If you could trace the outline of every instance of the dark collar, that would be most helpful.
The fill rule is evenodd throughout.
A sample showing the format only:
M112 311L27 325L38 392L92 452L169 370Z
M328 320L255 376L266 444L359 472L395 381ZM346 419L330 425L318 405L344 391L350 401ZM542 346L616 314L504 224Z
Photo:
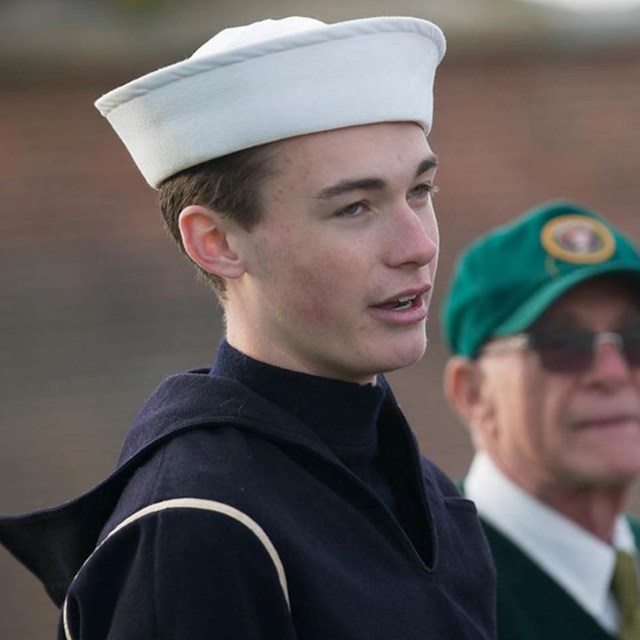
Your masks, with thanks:
M364 385L292 371L261 362L242 353L223 341L220 345L215 363L210 374L237 381L262 397L274 403L314 430L321 439L334 450L372 455L377 447L377 422L382 405L389 392L389 387L382 376L378 376L378 383Z

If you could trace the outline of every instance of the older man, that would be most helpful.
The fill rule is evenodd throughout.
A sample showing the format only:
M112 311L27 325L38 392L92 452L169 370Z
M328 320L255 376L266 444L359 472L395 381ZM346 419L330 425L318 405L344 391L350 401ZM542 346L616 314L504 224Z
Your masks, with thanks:
M453 355L446 368L445 389L450 403L469 428L477 452L464 485L464 493L475 501L491 545L498 572L498 638L640 639L640 608L636 570L640 526L622 513L631 487L640 473L640 255L632 242L598 214L569 202L550 202L476 240L460 257L444 308L444 330Z
M102 97L96 105L118 132L148 182L160 191L161 208L170 232L221 299L227 332L212 368L180 374L165 381L144 407L127 438L117 471L106 482L65 508L0 523L0 539L41 578L62 611L59 638L132 640L229 638L256 639L422 639L488 640L493 634L494 572L475 509L434 465L420 456L411 432L381 374L417 362L425 350L425 325L437 262L438 234L431 197L437 162L426 137L431 124L433 77L446 45L438 27L414 18L372 18L329 25L307 18L289 18L225 30L184 61L149 74Z

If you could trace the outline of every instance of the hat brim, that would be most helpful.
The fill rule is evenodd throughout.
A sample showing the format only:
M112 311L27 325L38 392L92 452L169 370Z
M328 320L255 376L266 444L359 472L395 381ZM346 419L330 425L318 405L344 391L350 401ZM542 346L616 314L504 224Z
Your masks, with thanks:
M491 336L498 337L519 333L528 329L553 302L570 289L585 281L599 276L613 274L628 275L637 279L640 285L640 266L635 266L620 261L597 265L568 273L564 276L560 276L532 296L493 331Z

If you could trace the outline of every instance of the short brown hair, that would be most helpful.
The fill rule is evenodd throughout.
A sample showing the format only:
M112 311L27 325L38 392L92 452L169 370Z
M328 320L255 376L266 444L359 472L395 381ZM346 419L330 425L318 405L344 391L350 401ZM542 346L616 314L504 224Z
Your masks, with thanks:
M160 185L159 194L160 209L167 229L182 251L186 255L178 223L180 214L185 207L192 205L200 205L209 208L226 217L230 218L249 232L260 219L262 214L261 201L261 188L263 181L272 171L268 161L270 155L269 151L272 145L267 144L239 151L219 158L213 159L183 170L167 179ZM214 289L220 300L225 299L225 280L202 269L199 265L195 265L202 279Z

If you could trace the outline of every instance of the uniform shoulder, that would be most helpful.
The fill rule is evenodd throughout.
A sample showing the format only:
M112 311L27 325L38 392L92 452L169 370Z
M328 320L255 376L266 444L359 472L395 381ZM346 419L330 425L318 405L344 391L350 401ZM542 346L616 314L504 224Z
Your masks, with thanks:
M254 637L230 611L258 611L266 602L269 613L268 628L273 628L275 637L290 637L283 631L289 627L287 580L279 554L261 526L247 514L229 505L210 500L183 498L154 503L133 514L118 525L89 557L71 584L63 610L64 625L70 630L66 637L118 637L137 638L158 637L161 629L168 637L205 638L214 627L225 637Z

